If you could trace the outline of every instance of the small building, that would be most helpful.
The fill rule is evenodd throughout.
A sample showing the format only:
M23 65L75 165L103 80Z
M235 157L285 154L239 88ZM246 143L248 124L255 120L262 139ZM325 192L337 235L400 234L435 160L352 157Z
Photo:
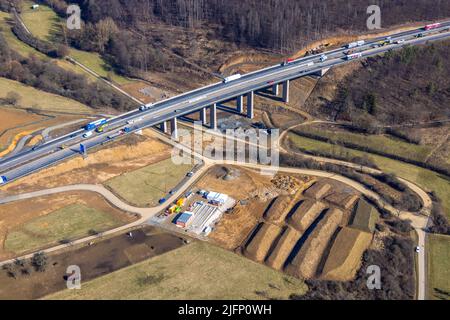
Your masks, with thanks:
M207 199L209 203L216 205L223 205L228 199L228 195L216 192L210 192L206 195L206 199Z
M192 216L192 213L190 212L184 212L179 215L174 219L174 223L178 226L184 228L186 227L188 223Z

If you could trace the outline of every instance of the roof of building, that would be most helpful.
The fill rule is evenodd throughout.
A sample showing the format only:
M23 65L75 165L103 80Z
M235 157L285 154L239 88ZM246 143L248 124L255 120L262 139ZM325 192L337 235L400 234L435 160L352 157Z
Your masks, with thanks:
M181 214L177 217L176 222L176 223L180 222L183 223L187 223L192 216L192 213L188 212L185 212Z
M228 199L228 195L222 193L214 192L209 192L207 196L207 199L211 201L224 202Z

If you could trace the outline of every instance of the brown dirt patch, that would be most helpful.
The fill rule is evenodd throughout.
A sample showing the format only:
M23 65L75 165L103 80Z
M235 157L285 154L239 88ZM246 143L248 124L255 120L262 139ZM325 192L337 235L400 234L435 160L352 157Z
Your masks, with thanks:
M323 269L321 278L328 280L347 281L353 279L361 263L361 258L363 253L369 246L372 238L372 234L351 228L343 227L339 232L331 248L330 253L327 258Z
M30 276L21 274L21 268L15 267L17 274L17 279L9 277L5 270L0 270L0 299L36 299L55 292L60 291L66 288L66 270L69 265L78 265L82 273L82 283L152 257L159 255L182 246L184 238L160 231L152 227L147 227L133 231L133 237L129 238L124 233L98 240L91 246L85 245L70 248L58 253L49 255L47 267L45 272L35 272L27 261L26 266L31 272Z
M292 227L301 232L305 232L308 227L315 221L320 214L326 207L326 205L320 202L317 202L313 200L306 199L302 203L289 218L288 222Z
M306 241L301 245L300 249L294 258L286 268L286 272L297 277L312 278L316 276L316 272L322 258L322 256L330 240L342 219L343 212L338 209L330 209L314 229L311 234L308 235Z
M280 234L283 228L269 223L262 223L256 227L256 229L251 237L249 241L246 245L244 251L243 249L243 254L247 257L253 260L260 262L264 261L269 252L270 249L274 242Z
M287 227L285 230L280 238L280 239L270 254L266 261L267 265L275 269L280 270L283 268L285 262L288 258L294 248L295 245L300 238L302 233L292 228Z
M330 184L323 182L317 182L305 191L305 195L311 198L313 198L317 200L322 198L326 196L332 189L332 187Z

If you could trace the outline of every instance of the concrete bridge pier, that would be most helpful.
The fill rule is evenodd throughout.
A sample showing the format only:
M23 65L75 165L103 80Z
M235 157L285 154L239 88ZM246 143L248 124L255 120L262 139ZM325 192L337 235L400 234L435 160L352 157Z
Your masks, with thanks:
M273 95L278 96L279 92L279 88L278 84L274 84L272 87L272 91Z
M206 125L206 118L207 120L206 112L206 108L202 108L200 111L200 119L202 123L202 125Z
M174 140L178 140L178 135L177 122L177 118L175 117L170 120L171 122L171 133L172 137Z
M253 119L254 115L254 92L252 91L246 94L247 98L247 117L251 119Z
M239 113L243 113L244 104L243 101L243 96L241 95L237 97L237 110Z
M211 129L216 130L217 128L217 104L213 104L210 108L210 127Z
M282 98L283 102L288 103L289 101L289 88L290 82L291 81L287 80L282 83L283 87Z
M165 120L162 124L161 122L160 129L163 133L167 133L168 129L167 127L167 123Z

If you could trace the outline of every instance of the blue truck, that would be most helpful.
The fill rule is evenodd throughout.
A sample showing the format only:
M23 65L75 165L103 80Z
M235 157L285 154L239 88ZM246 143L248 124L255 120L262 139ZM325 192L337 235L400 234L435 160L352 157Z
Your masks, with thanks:
M91 122L84 126L84 128L86 131L90 131L96 129L97 127L105 125L107 123L107 119L105 118L104 118Z
M0 185L6 183L8 180L5 176L0 176Z

